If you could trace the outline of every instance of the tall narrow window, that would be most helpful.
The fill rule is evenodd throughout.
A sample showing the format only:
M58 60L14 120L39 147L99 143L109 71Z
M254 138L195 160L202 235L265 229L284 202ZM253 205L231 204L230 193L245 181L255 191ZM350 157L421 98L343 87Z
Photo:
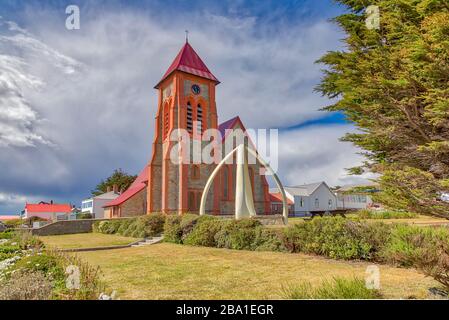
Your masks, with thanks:
M315 200L315 208L319 208L319 200L317 197Z
M223 169L223 198L227 200L229 196L228 190L229 186L229 170L227 166L224 166Z
M200 104L198 104L197 107L197 119L196 117L197 125L197 131L200 135L202 133L202 129L203 117L202 108Z
M196 165L194 165L192 166L191 177L193 179L199 179L200 177L200 167Z
M187 104L187 124L186 122L187 131L191 133L193 129L193 116L192 107L189 101Z
M168 135L169 127L169 108L168 104L165 104L164 109L163 125L163 129L164 139L166 139Z

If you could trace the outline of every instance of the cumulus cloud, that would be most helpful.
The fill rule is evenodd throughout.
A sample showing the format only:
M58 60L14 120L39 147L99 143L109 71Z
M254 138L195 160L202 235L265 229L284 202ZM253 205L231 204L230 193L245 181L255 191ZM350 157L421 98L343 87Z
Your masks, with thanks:
M336 28L324 19L313 21L296 21L284 27L281 20L278 25L265 25L253 16L229 16L205 11L187 15L180 12L176 18L161 11L156 13L125 9L120 12L109 8L100 12L93 9L81 11L81 30L67 30L59 12L35 9L30 16L23 16L23 26L4 19L0 20L0 165L0 192L4 195L22 195L26 198L37 196L44 200L79 203L82 197L88 196L98 181L106 177L116 168L122 168L131 173L137 173L150 158L157 101L156 91L152 88L164 73L182 45L186 28L190 29L190 42L211 70L222 82L217 89L217 105L220 122L239 114L248 128L285 127L298 124L324 115L318 109L329 102L312 91L319 79L320 71L314 61L327 51L339 47L338 40L341 36ZM351 146L337 141L348 127L293 130L281 135L283 153L280 164L281 175L291 184L327 179L331 184L352 180L343 174L343 168L351 166L360 160ZM318 137L324 141L319 149L314 142Z
M281 169L280 173L283 178L285 185L291 186L320 181L325 181L331 186L342 185L365 182L369 179L375 178L372 174L368 173L359 176L349 175L346 169L352 167L359 165L363 160L362 155L358 154L361 150L346 142L342 142L337 139L345 134L343 133L356 131L352 125L334 125L330 126L320 126L308 127L298 130L292 130L281 132L279 136L279 168L286 168L286 170Z
M66 73L76 72L74 68L77 64L74 60L67 57L49 47L42 42L34 38L32 34L20 27L14 22L5 20L0 16L0 58L0 147L6 147L10 146L25 147L36 146L36 144L51 144L45 137L35 132L40 120L38 111L33 107L27 97L26 90L39 91L45 87L45 81L30 71L30 57L36 57L50 61Z

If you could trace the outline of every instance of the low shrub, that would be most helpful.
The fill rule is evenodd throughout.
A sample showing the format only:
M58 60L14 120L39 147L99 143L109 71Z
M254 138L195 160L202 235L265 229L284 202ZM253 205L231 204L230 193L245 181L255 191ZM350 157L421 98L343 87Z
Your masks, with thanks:
M13 231L12 229L8 229L2 232L0 232L0 239L11 239L13 236Z
M17 262L11 270L13 271L15 270L27 272L41 272L46 275L50 275L54 278L59 278L64 277L64 270L60 264L55 256L48 255L44 253L40 253L24 257Z
M197 214L188 213L183 215L182 215L180 223L181 233L181 242L183 242L192 231L195 226L198 223L196 222L206 219L211 216L205 216L201 217L201 216Z
M275 229L270 229L262 227L257 227L255 231L255 237L252 246L253 250L258 251L280 251L282 252L287 250L284 244L284 234L283 230Z
M168 215L165 220L164 227L164 241L166 242L177 243L182 243L182 235L181 220L182 220L181 216L175 215Z
M120 225L118 229L117 228L117 233L121 235L122 235L126 234L129 227L133 222L133 219L124 219L120 220Z
M77 215L77 219L93 219L93 215L90 213L81 213Z
M117 233L118 230L121 225L122 221L120 220L116 220L112 219L110 220L101 221L93 223L93 231L96 232L107 234L113 234Z
M9 220L4 221L4 224L9 228L17 228L21 226L22 224L26 224L26 221L18 218L19 219L15 219Z
M251 219L243 219L241 220L231 220L223 221L222 227L216 235L215 239L218 247L223 248L233 249L240 250L254 250L254 243L256 239L256 229L262 226L259 220Z
M285 247L291 252L301 252L322 255L337 259L352 259L375 260L378 254L379 248L389 238L389 227L382 223L374 224L363 222L356 220L351 220L340 217L319 217L308 222L291 226L286 229L284 243Z
M162 233L164 228L165 219L165 215L160 213L156 213L154 214L153 214L141 217L139 219L143 220L145 227L144 226L145 236L156 236Z
M123 236L139 238L143 238L148 237L159 235L163 230L164 225L165 221L165 215L158 213L149 215L141 216L133 218L121 219L111 219L111 220L95 222L93 225L93 232L96 232L108 234L119 234Z
M387 262L406 267L414 267L426 275L432 277L444 286L445 286L449 293L449 230L446 228L438 228L398 225L393 231L390 240L382 251L382 254Z
M18 231L14 232L12 237L11 240L12 243L17 243L22 250L31 249L37 250L42 248L44 247L44 243L39 238L32 235L31 232L27 231L23 230L25 231Z
M381 297L380 291L367 288L364 281L361 279L355 278L351 279L339 278L334 278L331 280L324 280L319 287L314 287L308 282L303 282L299 284L287 286L283 290L283 296L287 299L377 299Z
M0 299L74 299L78 300L91 299L98 299L101 293L105 293L105 287L100 278L99 269L91 267L75 256L58 251L47 250L43 251L41 242L27 232L15 232L13 238L6 243L0 245L0 258L5 255L7 256L4 260L0 259ZM79 286L72 287L68 285L70 275L74 275L75 283L79 282ZM52 289L50 294L48 288Z
M183 224L181 222L182 231L183 243L189 245L193 245L211 247L215 247L217 244L215 238L216 234L220 231L223 225L223 221L219 219L209 216L203 216L193 219Z
M52 284L50 280L48 280L42 272L32 272L20 271L12 274L8 280L0 283L0 300L47 300L51 298L52 292Z
M416 218L419 216L417 213L401 211L394 211L386 210L378 211L368 209L364 209L357 211L358 218L365 219L409 219Z

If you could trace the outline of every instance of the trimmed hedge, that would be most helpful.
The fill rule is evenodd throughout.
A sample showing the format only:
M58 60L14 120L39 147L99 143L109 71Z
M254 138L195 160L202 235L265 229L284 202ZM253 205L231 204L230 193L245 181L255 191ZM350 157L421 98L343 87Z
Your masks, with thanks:
M93 224L93 231L95 232L107 234L119 234L123 236L133 237L138 238L142 238L154 236L158 235L162 233L164 229L165 215L157 213L149 215L126 219L113 219L105 221L98 221Z
M264 228L258 220L251 219L233 220L227 220L211 216L200 216L192 214L187 214L182 216L168 216L165 223L164 230L164 241L168 242L198 246L215 247L242 250L255 250L286 251L281 239L284 238L277 231Z
M380 247L387 242L391 232L391 226L383 223L368 223L357 220L351 220L340 217L326 217L324 218L316 218L309 222L295 225L288 228L285 233L286 239L284 243L290 252L300 252L317 254L337 259L346 259L377 260Z

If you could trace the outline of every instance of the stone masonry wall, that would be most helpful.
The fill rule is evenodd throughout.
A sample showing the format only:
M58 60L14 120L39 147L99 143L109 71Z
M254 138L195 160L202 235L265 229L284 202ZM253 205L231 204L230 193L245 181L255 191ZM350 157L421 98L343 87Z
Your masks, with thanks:
M139 192L129 199L122 204L120 208L120 216L123 217L130 217L144 215L146 214L147 189L147 188L145 188Z

